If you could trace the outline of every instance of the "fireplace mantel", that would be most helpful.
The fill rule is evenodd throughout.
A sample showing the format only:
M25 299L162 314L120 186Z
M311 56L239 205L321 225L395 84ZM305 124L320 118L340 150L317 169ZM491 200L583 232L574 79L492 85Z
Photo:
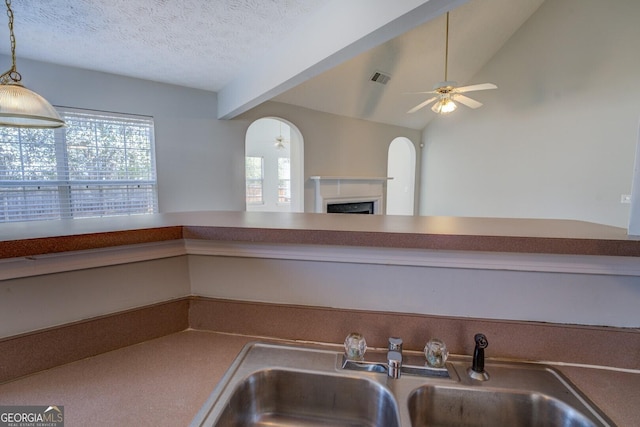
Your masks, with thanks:
M380 181L382 182L393 179L393 177L365 177L343 176L310 176L310 180L319 181L324 180L331 181L329 180L338 181Z
M384 211L384 188L386 181L394 178L388 177L368 177L346 176L312 176L309 178L315 182L315 195L314 212L319 213L326 213L328 204L356 203L365 202L373 202L373 214L382 214Z

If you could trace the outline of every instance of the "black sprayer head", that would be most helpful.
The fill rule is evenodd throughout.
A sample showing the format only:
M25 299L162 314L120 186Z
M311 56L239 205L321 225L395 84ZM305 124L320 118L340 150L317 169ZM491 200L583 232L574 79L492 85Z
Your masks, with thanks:
M487 339L485 335L479 333L474 336L475 344L474 354L473 357L472 370L478 373L484 372L484 350L488 345Z

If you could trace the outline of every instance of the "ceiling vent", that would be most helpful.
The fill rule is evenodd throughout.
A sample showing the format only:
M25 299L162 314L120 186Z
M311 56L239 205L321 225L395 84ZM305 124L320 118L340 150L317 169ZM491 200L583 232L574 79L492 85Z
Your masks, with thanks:
M371 76L370 81L378 83L384 85L386 85L391 78L392 77L388 74L378 71L377 71Z

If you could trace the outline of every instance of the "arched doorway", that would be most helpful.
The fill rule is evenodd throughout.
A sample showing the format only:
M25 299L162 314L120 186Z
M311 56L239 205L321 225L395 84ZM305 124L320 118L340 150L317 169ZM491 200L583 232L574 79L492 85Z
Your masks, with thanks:
M387 182L387 191L386 214L393 215L414 215L414 207L415 174L416 156L416 152L413 143L408 139L404 137L398 137L393 140L390 145L388 151L388 157L387 176L393 178Z
M245 141L245 198L247 211L265 211L302 212L304 208L303 168L304 162L302 135L295 125L283 119L274 117L260 118L252 123L247 130Z

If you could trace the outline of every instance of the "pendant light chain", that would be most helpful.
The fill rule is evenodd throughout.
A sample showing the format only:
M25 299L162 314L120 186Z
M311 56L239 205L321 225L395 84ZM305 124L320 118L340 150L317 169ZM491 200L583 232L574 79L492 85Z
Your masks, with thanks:
M14 22L14 17L13 12L11 8L11 0L5 0L7 8L7 13L9 20L8 26L10 31L11 53L12 65L11 69L0 75L0 83L4 84L8 84L10 80L14 82L20 82L22 78L20 74L16 68L16 56L15 52L16 48L16 43L13 26Z
M65 127L64 122L54 107L44 98L38 94L24 87L21 82L22 77L16 68L16 39L14 33L14 14L11 8L11 0L5 0L9 22L12 66L9 70L0 75L0 127L36 128L43 129Z

